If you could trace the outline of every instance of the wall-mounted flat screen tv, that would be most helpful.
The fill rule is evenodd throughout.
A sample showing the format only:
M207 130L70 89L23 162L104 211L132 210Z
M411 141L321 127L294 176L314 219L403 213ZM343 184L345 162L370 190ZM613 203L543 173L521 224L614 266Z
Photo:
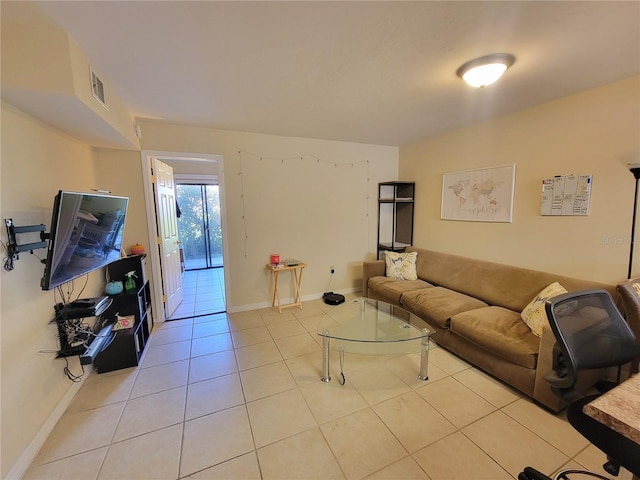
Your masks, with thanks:
M94 193L82 193L66 191L59 191L55 198L44 275L41 281L41 289L50 290L119 259L123 237L125 220L128 204L128 198Z

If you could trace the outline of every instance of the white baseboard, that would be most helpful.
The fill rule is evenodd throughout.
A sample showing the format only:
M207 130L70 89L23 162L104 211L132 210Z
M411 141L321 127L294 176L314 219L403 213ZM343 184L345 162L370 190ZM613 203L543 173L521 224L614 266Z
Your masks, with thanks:
M72 384L38 432L34 438L8 473L4 480L20 480L24 475L33 462L42 447L56 425L69 406L86 379L93 370L93 365L85 365L85 374L79 382Z
M266 308L270 308L272 306L270 302L261 302L261 303L242 305L228 308L227 313L235 313ZM302 302L322 299L323 293L318 293L301 296ZM352 288L333 291L335 292L333 293L348 294L362 291L362 288ZM293 297L288 298L284 298L280 300L283 305L294 301Z

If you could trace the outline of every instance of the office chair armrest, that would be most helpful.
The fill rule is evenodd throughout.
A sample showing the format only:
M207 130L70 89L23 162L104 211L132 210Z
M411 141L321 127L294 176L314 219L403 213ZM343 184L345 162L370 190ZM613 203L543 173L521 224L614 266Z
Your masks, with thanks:
M538 358L534 387L533 398L555 412L562 410L567 404L555 394L552 392L550 384L543 378L553 370L553 350L556 340L554 335L549 325L544 325L540 340Z

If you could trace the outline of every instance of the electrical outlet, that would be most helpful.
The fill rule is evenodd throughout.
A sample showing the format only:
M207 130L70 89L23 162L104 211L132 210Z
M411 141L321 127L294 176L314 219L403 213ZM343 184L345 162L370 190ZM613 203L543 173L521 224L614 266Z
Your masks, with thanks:
M330 269L330 273L333 274L335 273L335 269L333 265L332 265L328 268Z

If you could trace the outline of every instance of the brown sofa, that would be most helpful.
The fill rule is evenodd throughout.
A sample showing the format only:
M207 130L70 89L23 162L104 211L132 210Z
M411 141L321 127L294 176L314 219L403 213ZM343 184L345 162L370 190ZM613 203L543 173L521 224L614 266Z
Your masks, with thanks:
M640 278L635 278L619 283L616 288L619 293L622 304L622 309L628 323L636 338L640 340ZM638 373L640 364L640 357L634 360L630 366L630 374Z
M543 377L552 370L552 350L556 340L549 326L545 327L541 337L536 336L522 320L520 313L544 288L557 281L569 292L592 289L606 289L618 303L618 295L614 286L537 271L412 247L408 247L406 252L417 252L416 268L418 280L400 280L385 277L385 260L366 261L363 266L363 296L398 305L425 320L436 332L433 338L437 344L524 393L550 410L559 411L566 405L552 391Z

